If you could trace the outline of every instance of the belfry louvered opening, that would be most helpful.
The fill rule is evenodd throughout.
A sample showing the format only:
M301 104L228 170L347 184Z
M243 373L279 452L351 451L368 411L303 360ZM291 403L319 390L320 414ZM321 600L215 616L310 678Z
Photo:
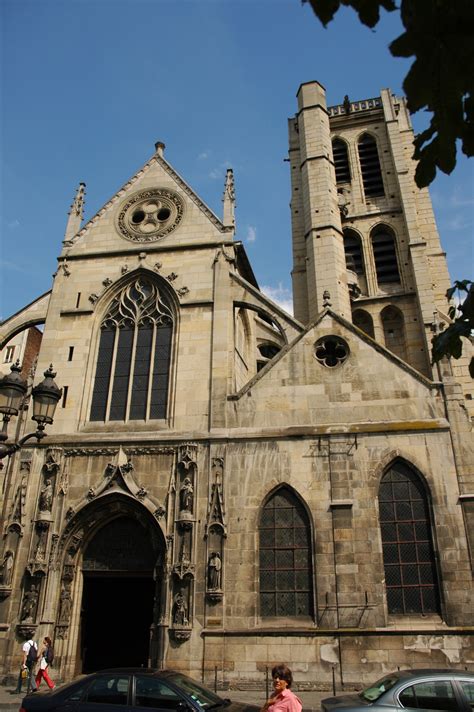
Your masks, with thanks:
M364 260L362 246L360 236L354 231L349 229L343 231L343 237L346 263L346 267L360 275L365 274Z
M378 284L380 285L390 283L400 283L400 275L398 265L395 241L395 237L392 231L386 226L379 226L371 232L371 237Z
M166 417L167 411L170 363L174 318L166 295L160 290L155 282L141 276L127 285L113 300L102 322L90 417L92 421L116 421L161 419Z
M358 146L359 159L362 175L364 191L366 198L371 197L384 196L384 188L376 140L369 134L365 134L359 139Z
M337 138L332 141L332 147L336 178L336 183L345 183L350 182L351 178L347 144L342 140Z

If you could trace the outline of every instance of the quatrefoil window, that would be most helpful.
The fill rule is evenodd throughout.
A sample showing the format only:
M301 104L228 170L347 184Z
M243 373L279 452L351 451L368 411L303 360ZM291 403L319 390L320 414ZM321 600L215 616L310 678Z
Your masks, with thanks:
M341 365L345 362L349 355L349 346L342 338L335 336L321 337L314 345L314 352L317 360L323 365L330 368L334 368Z
M135 194L122 205L117 218L117 226L121 235L127 239L137 242L147 242L154 241L170 233L181 222L184 212L184 204L181 198L173 191L166 189L150 189Z

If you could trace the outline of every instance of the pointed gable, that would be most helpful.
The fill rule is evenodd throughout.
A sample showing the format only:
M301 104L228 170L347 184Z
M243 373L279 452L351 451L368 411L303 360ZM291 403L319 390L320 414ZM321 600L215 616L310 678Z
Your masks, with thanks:
M124 252L169 244L178 245L220 241L233 238L233 226L225 226L221 221L162 156L162 151L159 146L156 154L149 159L76 234L65 241L65 253L68 257L111 250Z
M441 426L445 421L438 384L433 383L344 319L326 309L318 321L286 347L238 393L230 397L233 407L229 409L230 425L246 427L287 427L307 425L311 428L383 423L390 427L389 423L416 422L419 429Z

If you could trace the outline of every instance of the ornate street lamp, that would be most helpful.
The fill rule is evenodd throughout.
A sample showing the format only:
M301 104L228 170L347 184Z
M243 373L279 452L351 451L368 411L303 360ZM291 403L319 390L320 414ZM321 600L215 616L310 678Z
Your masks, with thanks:
M21 368L18 360L11 368L11 373L0 379L0 413L3 413L3 426L0 435L0 460L17 451L31 438L35 438L39 441L46 435L44 431L47 424L52 424L57 404L62 395L62 391L53 380L56 375L51 364L48 370L44 372L45 379L32 389L33 405L33 412L32 419L36 421L37 425L36 431L28 434L14 442L6 442L8 438L8 424L12 416L17 416L27 391L27 381L21 377Z

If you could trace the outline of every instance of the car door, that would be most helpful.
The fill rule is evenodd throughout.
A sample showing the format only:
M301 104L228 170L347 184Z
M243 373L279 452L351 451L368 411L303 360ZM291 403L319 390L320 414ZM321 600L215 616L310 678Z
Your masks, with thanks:
M408 710L424 710L427 712L461 712L456 693L450 680L435 679L418 682L405 688L399 693L398 698L401 705Z
M170 710L182 712L195 711L194 705L186 701L185 697L168 685L166 681L154 676L136 674L135 679L134 702L134 712L146 712L146 710L153 710L153 712L169 712Z
M77 712L131 712L131 677L129 674L116 672L118 673L106 673L97 675L90 683L85 693L84 697L78 705Z
M474 712L474 679L470 680L457 679L456 684L460 690L460 695L462 698L465 705L466 712Z

